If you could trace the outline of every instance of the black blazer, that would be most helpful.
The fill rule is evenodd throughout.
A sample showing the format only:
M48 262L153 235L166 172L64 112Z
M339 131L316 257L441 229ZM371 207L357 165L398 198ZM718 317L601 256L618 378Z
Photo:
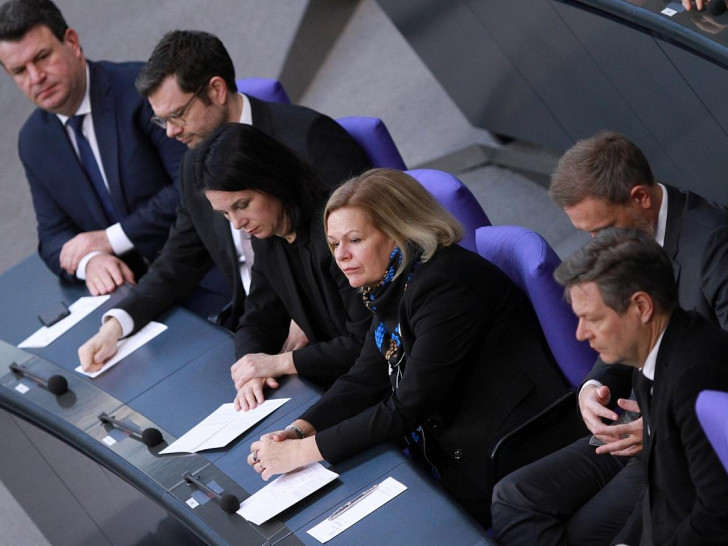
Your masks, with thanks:
M387 363L373 340L374 319L361 355L347 375L341 377L303 417L317 429L317 446L326 460L333 463L373 445L398 438L422 425L426 439L428 458L438 465L444 486L457 498L477 498L481 506L473 508L471 502L464 503L481 522L487 522L493 483L489 466L490 452L500 436L532 416L566 391L567 387L552 358L536 317L525 295L495 266L478 255L457 246L442 249L429 261L418 267L401 300L398 315L406 362L404 374L394 390L390 382Z
M664 248L672 262L678 289L678 301L683 309L697 311L710 322L728 331L728 211L718 208L698 195L688 191L683 191L667 185L668 209ZM605 365L599 360L586 379L595 379L610 387L612 403L616 404L617 398L630 396L632 369L621 365Z
M103 62L89 62L92 117L104 169L108 182L112 200L121 217L121 226L137 250L122 258L137 266L140 254L147 262L153 261L162 249L174 218L179 199L176 183L181 159L186 149L181 143L167 139L164 131L149 121L153 113L147 101L136 92L134 81L143 64ZM74 279L60 268L59 256L63 244L81 232L105 229L110 225L62 124L55 114L36 109L21 129L19 137L19 153L29 182L36 214L40 255L49 268L58 275L68 280Z
M650 431L646 438L643 458L647 479L647 488L642 511L636 509L618 539L632 544L667 544L696 546L704 544L728 544L728 475L708 440L698 420L695 408L697 396L704 389L728 390L728 367L725 362L728 351L728 335L697 314L678 310L671 318L658 351L651 402L638 395L639 406L647 408L645 419Z
M227 279L233 294L233 319L236 324L243 315L246 300L229 223L223 216L215 212L207 200L194 185L194 163L195 149L185 154L180 181L181 197L176 220L161 256L140 283L133 288L130 296L121 302L118 307L127 311L134 320L135 329L139 329L193 288L214 262ZM263 102L250 97L253 124L299 154L316 168L331 186L367 169L369 165L363 151L334 120L305 107ZM361 300L355 308L342 300L339 285L344 276L338 269L332 271L319 260L316 273L331 277L321 284L323 291L327 291L327 302L339 298L339 309L330 304L328 311L334 313L330 318L334 323L342 318L342 308L346 308L348 319L353 323L363 316ZM282 272L273 282L269 278L264 288L273 292L264 298L282 298L281 294L291 292L291 287L280 283L290 281L290 276L285 279ZM265 247L277 245L276 240L260 241L253 238L253 247L256 254L255 265L259 262L258 252L265 256ZM262 348L263 344L248 347L236 342L237 357ZM321 336L305 328L307 321L298 322L310 340L320 340ZM286 308L292 316L299 315L293 300L288 300ZM326 244L322 229L316 235L316 245ZM341 322L331 332L332 339L341 333ZM261 283L261 276L254 273L261 268L253 267L254 283ZM277 352L281 348L265 343L268 352ZM252 286L251 290L260 294L263 289ZM277 329L273 337L277 341ZM298 356L294 361L298 367Z

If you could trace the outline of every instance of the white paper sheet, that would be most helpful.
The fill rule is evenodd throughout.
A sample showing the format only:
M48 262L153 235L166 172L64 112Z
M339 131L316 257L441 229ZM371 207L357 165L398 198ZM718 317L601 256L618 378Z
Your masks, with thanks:
M127 356L167 329L167 325L152 321L135 334L131 336L118 341L117 346L117 353L100 369L94 372L85 372L80 365L74 370L89 377L94 378L103 373Z
M352 506L332 519L328 518L306 532L322 543L326 542L339 534L382 506L389 501L407 489L405 485L391 477L389 477L377 485L378 486L358 502L354 497Z
M237 514L256 525L260 525L337 478L338 474L326 469L319 463L312 464L285 474L281 476L242 502Z
M174 453L192 453L208 449L220 448L225 446L257 423L287 402L290 398L269 399L251 411L235 411L233 403L224 404L185 434L159 453L161 454Z
M68 307L71 314L50 327L43 326L19 344L17 348L42 348L47 346L104 303L109 299L110 295L104 295L95 297L89 296L80 298Z

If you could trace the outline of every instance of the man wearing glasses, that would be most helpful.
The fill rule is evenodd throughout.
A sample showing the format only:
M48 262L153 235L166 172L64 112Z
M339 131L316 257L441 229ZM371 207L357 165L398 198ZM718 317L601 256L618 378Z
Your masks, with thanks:
M85 369L94 369L114 354L117 340L136 331L180 298L186 295L213 263L226 278L233 295L229 318L224 324L235 331L244 312L246 293L249 289L253 259L250 238L213 210L209 202L196 187L194 167L196 147L217 128L226 123L250 124L291 149L315 168L324 183L332 188L371 167L365 153L346 131L331 118L302 106L266 102L237 92L233 62L222 42L214 35L200 31L177 30L167 33L156 46L136 82L138 91L148 98L154 112L152 121L165 128L168 137L179 141L191 148L184 157L180 177L180 202L175 223L160 257L145 277L119 305L106 314L100 331L79 349L80 362ZM289 335L281 348L282 353L305 347L310 338L292 321ZM241 359L233 366L233 380L243 367L243 350L236 357ZM262 384L256 381L256 394L262 402Z
M92 295L109 293L125 282L134 283L158 255L166 240L179 198L176 181L185 147L165 137L164 131L150 121L152 112L147 101L136 92L134 82L142 63L91 62L86 60L76 31L68 27L60 11L50 0L11 0L0 6L0 63L22 91L37 107L19 133L19 153L29 182L37 218L40 255L50 269L64 279L85 281Z

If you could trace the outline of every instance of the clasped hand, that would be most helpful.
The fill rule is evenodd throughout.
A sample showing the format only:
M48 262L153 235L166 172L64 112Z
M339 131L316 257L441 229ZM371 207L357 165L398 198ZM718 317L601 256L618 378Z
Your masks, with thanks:
M250 453L247 458L247 462L266 481L273 475L286 473L300 466L297 455L301 440L297 439L293 431L282 430L263 435L260 440L251 444Z
M609 387L604 386L586 385L582 390L579 396L579 405L582 417L587 427L598 439L606 443L596 449L596 454L611 454L617 456L632 456L642 451L643 433L643 422L641 418L626 424L608 425L604 424L602 418L615 422L619 416L607 407L610 399ZM640 412L638 405L635 400L618 399L618 406L627 411Z

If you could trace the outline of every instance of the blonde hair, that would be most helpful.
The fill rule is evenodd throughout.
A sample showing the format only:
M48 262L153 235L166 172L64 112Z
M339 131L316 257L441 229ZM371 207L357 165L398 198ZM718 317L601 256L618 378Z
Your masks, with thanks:
M335 191L328 200L324 213L324 228L327 233L328 216L337 209L348 207L356 207L364 211L374 226L396 242L402 253L402 261L396 274L399 275L409 262L416 251L421 251L421 262L427 262L440 247L446 247L457 243L462 239L463 228L459 221L434 198L419 182L409 175L401 171L389 169L372 169L346 182Z

